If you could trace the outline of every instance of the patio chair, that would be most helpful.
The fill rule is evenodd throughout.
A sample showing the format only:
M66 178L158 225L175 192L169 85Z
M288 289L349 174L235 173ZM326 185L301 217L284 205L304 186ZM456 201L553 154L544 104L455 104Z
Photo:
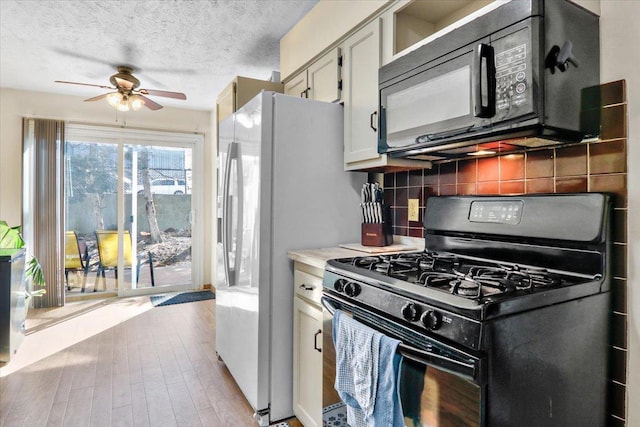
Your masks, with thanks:
M118 247L118 232L115 230L107 230L103 231L96 231L99 261L94 291L97 291L99 278L102 277L103 286L103 290L106 290L106 277L105 272L108 270L113 270L117 281ZM149 264L150 271L151 285L155 286L153 266L153 257L151 252L147 252L138 254L136 265L136 281L138 281L140 276L140 269L142 264ZM131 268L133 266L132 259L132 248L131 237L129 231L124 231L124 261L125 267Z
M81 292L85 291L86 282L90 263L88 248L85 239L81 237L78 237L75 231L65 231L65 281L68 291L72 290L69 281L69 272L83 272L83 279Z

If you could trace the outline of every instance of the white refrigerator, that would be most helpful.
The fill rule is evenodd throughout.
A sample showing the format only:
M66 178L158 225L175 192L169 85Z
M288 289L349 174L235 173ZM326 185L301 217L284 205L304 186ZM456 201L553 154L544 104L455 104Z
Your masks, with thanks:
M296 249L331 247L343 242L360 242L360 190L366 179L366 173L343 171L343 108L339 105L268 92L263 92L219 124L218 190L218 228L216 298L216 350L255 411L255 418L261 426L292 416L293 358L293 265L286 252Z

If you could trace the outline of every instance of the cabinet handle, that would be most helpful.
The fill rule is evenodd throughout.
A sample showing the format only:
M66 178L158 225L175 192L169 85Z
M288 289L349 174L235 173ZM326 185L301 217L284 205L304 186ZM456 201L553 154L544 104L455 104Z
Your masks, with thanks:
M320 330L319 328L318 330L314 335L314 349L318 351L318 352L322 352L321 347L320 349L317 345L317 338L322 332L321 328Z
M377 127L375 126L375 122L374 118L377 117L378 112L376 111L374 111L370 116L370 126L374 132L377 132Z
M315 286L307 285L305 284L301 284L299 287L304 290L309 291L311 291L315 289Z

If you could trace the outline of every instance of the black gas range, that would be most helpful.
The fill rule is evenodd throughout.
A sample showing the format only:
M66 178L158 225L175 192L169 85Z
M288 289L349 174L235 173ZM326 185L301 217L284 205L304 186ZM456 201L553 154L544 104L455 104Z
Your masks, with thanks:
M371 326L402 340L401 351L408 357L465 377L477 386L479 406L477 422L470 425L604 425L610 283L610 250L609 225L611 205L609 195L596 193L513 196L471 196L429 197L425 210L425 251L328 260L323 281L323 303L328 310L341 309Z

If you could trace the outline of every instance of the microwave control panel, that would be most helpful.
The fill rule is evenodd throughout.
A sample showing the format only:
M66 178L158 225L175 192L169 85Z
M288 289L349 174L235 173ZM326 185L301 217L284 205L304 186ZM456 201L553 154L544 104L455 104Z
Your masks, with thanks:
M519 116L532 111L531 78L532 73L529 43L529 30L525 28L491 42L495 52L496 102L496 119L506 119Z

